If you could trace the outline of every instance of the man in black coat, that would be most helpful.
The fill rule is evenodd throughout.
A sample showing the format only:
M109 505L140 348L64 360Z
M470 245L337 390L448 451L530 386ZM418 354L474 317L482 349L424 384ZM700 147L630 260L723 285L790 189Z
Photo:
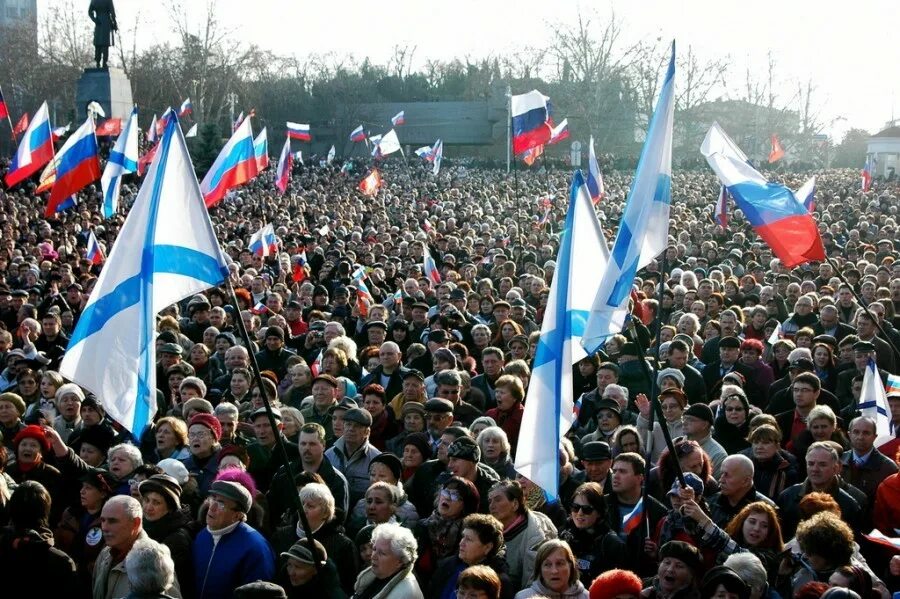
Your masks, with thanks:
M91 0L88 16L94 23L94 36L95 55L94 59L97 68L107 68L109 52L109 47L114 45L114 32L118 30L113 0Z
M719 342L719 359L708 364L702 373L707 392L710 397L716 396L722 383L724 376L732 372L739 372L745 379L744 389L751 404L760 405L760 393L757 387L752 381L753 374L750 369L739 361L741 340L736 337L731 336L722 338Z

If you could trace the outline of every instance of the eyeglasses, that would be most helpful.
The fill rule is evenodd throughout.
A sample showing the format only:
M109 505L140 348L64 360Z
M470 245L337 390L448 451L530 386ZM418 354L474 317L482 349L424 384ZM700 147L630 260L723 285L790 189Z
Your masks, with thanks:
M209 507L215 506L219 510L225 510L229 508L224 501L220 499L213 497L209 497L207 500Z
M206 438L206 437L210 436L210 433L203 431L198 431L194 432L190 432L188 435L188 438L197 440Z
M579 511L585 515L589 516L595 513L596 510L593 506L575 503L572 503L571 508L571 512L579 512Z
M441 490L440 495L443 498L452 501L461 501L461 496L458 491L443 489L445 490Z

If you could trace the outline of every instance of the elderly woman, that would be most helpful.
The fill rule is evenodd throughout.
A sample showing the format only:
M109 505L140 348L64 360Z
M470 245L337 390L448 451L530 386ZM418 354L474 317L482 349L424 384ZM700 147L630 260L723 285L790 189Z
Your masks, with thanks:
M370 485L380 482L386 483L400 491L399 497L393 488L386 498L386 503L393 510L392 515L397 522L412 527L419 521L419 516L414 506L408 500L401 484L401 479L403 467L402 460L391 453L383 453L373 458L369 466L369 475ZM365 497L361 498L353 509L349 527L354 536L365 524L377 524L390 520L370 520L369 515L372 510L381 511L383 504L380 499L370 502L368 492L373 487L370 486Z
M797 461L793 454L781 448L782 433L775 425L763 424L753 429L748 437L751 447L749 451L749 456L754 465L754 487L761 493L775 501L783 490L799 481L799 474Z
M96 470L81 477L81 486L78 505L69 506L64 510L53 535L56 542L56 547L67 553L78 565L80 590L77 594L89 594L92 583L91 579L94 563L105 544L101 528L100 514L105 503L112 495L111 483L114 481L108 471Z
M659 400L666 426L672 439L684 436L682 418L687 402L687 398L682 390L676 387L665 389L660 393ZM651 442L651 461L656 462L666 445L660 421L654 419L652 434L649 429L650 402L646 395L639 393L635 398L635 403L639 411L637 426L645 441L645 446Z
M27 426L20 420L25 412L26 406L24 400L16 393L7 392L0 394L0 436L4 445L9 449L13 449L13 440L18 432Z
M739 361L746 366L750 371L748 378L748 384L752 383L757 389L761 390L764 401L767 396L768 390L774 381L774 375L771 366L761 359L765 349L763 342L757 339L747 339L741 342L740 349L740 356Z
M372 383L362 389L362 407L372 416L372 425L370 426L369 443L381 451L385 451L387 442L398 434L400 430L392 409L388 404L384 389L380 384Z
M531 578L531 586L515 594L515 599L526 599L534 597L539 597L549 599L588 599L590 594L579 579L579 573L576 559L569 545L564 540L552 539L545 542L538 548L533 569L530 574Z
M179 418L168 416L158 420L155 427L155 436L156 446L150 461L155 463L167 458L182 460L186 459L190 454L188 447L188 431L186 423Z
M360 573L354 587L355 597L378 599L425 599L412 571L417 557L417 543L411 531L397 524L387 523L376 527L372 535L373 550L371 560L371 566Z
M79 386L72 383L68 383L61 386L57 391L55 397L55 402L58 415L53 421L53 427L60 435L64 442L68 442L70 437L75 430L80 429L82 423L80 413L81 404L85 397L84 393Z
M618 428L614 436L610 447L613 457L625 452L637 453L643 456L644 452L643 440L636 426L626 425Z
M515 591L507 573L508 567L505 560L505 548L501 523L491 516L483 514L473 514L466 517L463 522L463 529L457 553L442 560L430 582L428 592L429 597L453 597L453 590L460 586L459 579L463 571L474 566L488 567L498 575L503 598L512 598Z
M181 460L191 476L196 479L200 496L206 498L210 486L216 474L218 465L218 453L221 448L220 441L222 433L222 425L214 415L200 413L193 416L189 422L188 435L190 456Z
M288 599L308 599L312 598L333 599L346 599L347 595L341 586L334 563L330 560L326 550L318 540L310 541L304 538L298 541L285 552L279 553L284 565L280 569L275 581L286 591Z
M502 479L514 479L517 475L510 456L511 446L504 429L498 426L491 426L482 430L477 437L477 442L481 450L481 462L492 468Z
M13 440L16 462L8 468L7 473L18 484L31 480L38 482L50 493L51 497L59 497L63 482L63 478L59 470L45 461L45 456L50 456L51 446L50 433L39 426L29 425L18 432ZM52 506L50 522L52 526L56 523L65 506L58 501Z
M143 516L143 529L151 539L168 547L175 566L175 572L181 589L193 584L193 570L191 558L191 547L193 539L192 526L193 524L189 514L182 510L181 498L182 488L176 479L164 474L156 474L141 482L138 487L141 500Z
M523 402L525 398L525 393L523 383L518 377L508 374L504 374L498 378L495 384L495 396L497 407L488 410L484 415L492 418L504 431L512 448L511 454L514 455L518 441L524 410Z
M457 549L462 530L462 523L465 517L478 511L480 500L479 492L473 483L464 478L453 476L443 484L438 494L436 506L432 514L420 522L417 528L417 535L422 546L421 555L417 569L422 573L429 573L433 571L438 561L452 555Z
M851 528L836 515L830 512L821 512L800 523L797 528L796 539L803 556L803 561L790 560L790 568L784 563L779 572L781 576L776 589L784 596L790 596L806 583L812 581L828 581L830 576L841 567L851 565L855 549L854 534Z
M589 585L601 572L617 567L624 550L624 542L610 528L607 521L607 508L602 488L598 483L588 482L579 486L574 493L571 504L570 516L564 527L560 530L559 538L568 542L578 560L579 577L583 584Z
M287 439L293 443L298 443L300 430L305 423L305 419L299 409L292 407L282 405L279 409L282 417L283 427L282 432Z
M670 541L662 546L659 551L659 563L656 576L651 579L650 586L643 590L641 597L645 599L688 599L700 597L697 590L699 578L703 570L702 559L698 548L681 541Z
M432 457L430 441L427 435L422 432L417 432L406 435L402 444L401 458L402 470L401 479L404 483L412 478L418 468Z
M850 448L849 439L838 426L837 418L831 408L826 405L816 405L807 416L807 428L799 434L793 445L793 454L798 457L798 462L802 467L805 463L806 450L812 443L822 441L833 441L839 443L845 451Z
M495 484L488 493L490 514L499 520L503 526L503 534L507 547L507 561L509 565L511 579L518 589L527 584L527 580L535 565L536 549L544 540L557 538L557 531L550 518L542 513L532 510L527 507L523 489L518 481L502 481Z
M299 492L301 504L315 539L323 545L329 558L336 567L341 586L348 595L352 594L353 587L358 569L357 551L352 541L344 533L344 528L335 516L335 500L329 488L323 483L310 483L303 486ZM299 540L306 539L306 531L296 516L291 519L290 523L277 529L272 538L273 549L281 555Z
M750 406L748 398L742 388L736 385L724 384L721 390L720 403L713 431L713 439L720 443L728 454L734 454L750 447L750 442L746 439L749 433L750 411Z
M122 494L126 495L130 494L130 489L129 480L135 470L143 464L143 460L139 449L133 445L126 443L122 443L110 448L108 455L109 469L114 479L113 490L116 495Z

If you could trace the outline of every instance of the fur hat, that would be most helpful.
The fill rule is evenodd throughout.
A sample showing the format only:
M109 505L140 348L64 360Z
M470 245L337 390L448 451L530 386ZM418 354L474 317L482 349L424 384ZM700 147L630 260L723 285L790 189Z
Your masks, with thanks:
M156 492L165 498L170 510L177 511L181 509L181 504L180 499L182 492L181 486L176 479L166 474L156 474L141 482L138 488L142 497L149 492Z
M216 442L220 440L222 433L222 429L221 424L217 418L211 414L199 413L192 416L188 427L198 424L209 428L213 435Z

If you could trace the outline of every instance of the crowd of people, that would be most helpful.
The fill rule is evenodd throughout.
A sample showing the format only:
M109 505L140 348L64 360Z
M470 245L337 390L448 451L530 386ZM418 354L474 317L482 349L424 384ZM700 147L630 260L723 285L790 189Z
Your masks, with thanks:
M785 269L735 211L726 230L711 219L718 183L709 171L678 171L673 178L669 247L636 278L632 325L573 368L573 393L581 410L559 449L559 493L553 498L513 468L517 446L534 441L520 426L554 269L570 171L541 166L514 176L462 160L445 164L440 176L402 160L383 164L384 187L372 198L356 190L364 165L297 165L287 195L277 196L269 173L233 193L209 214L230 263L235 296L215 287L159 313L156 341L157 413L147 431L130 432L106 415L106 402L57 373L68 342L102 267L84 256L89 231L109 250L126 215L102 220L94 187L80 194L78 207L46 219L32 183L1 193L0 225L0 581L9 596L139 597L508 598L674 599L887 598L900 584L900 551L862 536L876 527L885 537L900 537L900 437L882 444L875 420L858 410L870 358L883 384L900 369L900 250L897 246L897 184L879 180L872 191L860 192L858 172L830 170L818 173L815 213L830 261ZM597 213L608 240L614 239L631 177L611 171ZM267 256L251 253L247 240L267 222L275 225L279 249ZM892 431L900 427L900 390L887 393ZM440 282L425 274L426 248L440 270ZM779 175L795 189L806 175ZM136 181L126 184L125 196L137 193Z

